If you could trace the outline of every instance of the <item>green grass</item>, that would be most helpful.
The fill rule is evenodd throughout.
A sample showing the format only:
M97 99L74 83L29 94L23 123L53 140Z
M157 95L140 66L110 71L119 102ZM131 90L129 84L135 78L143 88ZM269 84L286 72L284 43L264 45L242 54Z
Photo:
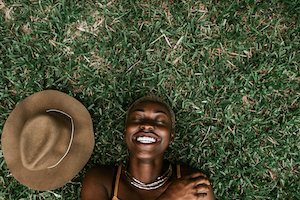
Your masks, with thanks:
M172 161L184 162L207 172L210 176L216 195L220 199L300 199L299 174L299 87L300 83L299 68L299 22L300 7L298 1L283 0L261 1L252 0L230 1L145 1L99 1L50 0L40 1L4 0L0 7L0 136L6 119L17 103L33 93L46 89L57 89L67 93L82 102L92 115L95 133L96 144L92 157L86 166L72 181L61 188L54 191L38 192L21 185L10 175L0 149L0 199L54 199L57 194L63 199L77 199L81 188L81 181L87 169L95 164L122 163L126 162L127 152L122 136L126 108L138 97L151 93L161 95L170 101L177 117L175 141L166 155Z

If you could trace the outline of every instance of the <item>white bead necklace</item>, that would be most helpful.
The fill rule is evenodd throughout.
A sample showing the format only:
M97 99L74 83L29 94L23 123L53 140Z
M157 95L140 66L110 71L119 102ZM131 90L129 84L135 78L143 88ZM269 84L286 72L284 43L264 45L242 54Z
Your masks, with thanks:
M144 183L140 181L133 177L130 173L125 170L124 169L125 175L127 179L130 183L131 184L136 187L140 189L149 190L153 190L158 188L165 184L168 181L172 174L172 167L170 163L168 170L161 176L160 176L154 181L150 183Z

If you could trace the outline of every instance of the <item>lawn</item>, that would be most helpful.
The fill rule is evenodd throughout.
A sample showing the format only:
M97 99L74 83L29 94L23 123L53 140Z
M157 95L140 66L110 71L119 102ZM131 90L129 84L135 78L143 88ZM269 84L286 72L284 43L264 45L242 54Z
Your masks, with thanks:
M268 1L246 0L229 1L205 0L201 1L129 0L41 0L0 0L0 136L7 118L17 103L33 93L47 89L58 89L76 98L86 106L92 116L96 143L93 154L86 166L75 178L63 187L53 191L38 192L19 184L10 173L5 163L0 144L0 199L78 199L81 188L81 182L87 169L96 164L125 163L128 155L125 144L122 140L125 112L129 105L137 98L150 93L161 96L170 102L176 114L176 139L165 156L173 162L185 163L209 173L217 199L300 199L299 171L300 167L299 111L300 83L299 67L300 53L299 49L300 3L296 0L272 0Z

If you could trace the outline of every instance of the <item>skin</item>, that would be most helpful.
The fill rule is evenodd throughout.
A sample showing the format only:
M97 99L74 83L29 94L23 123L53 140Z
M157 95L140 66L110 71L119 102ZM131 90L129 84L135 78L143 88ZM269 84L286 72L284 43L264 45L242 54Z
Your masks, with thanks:
M167 169L168 163L164 161L164 154L169 144L174 140L174 131L172 130L170 114L168 110L163 104L149 101L136 104L129 112L128 118L126 122L124 133L124 138L130 153L129 165L127 171L134 177L140 181L145 183L149 183L153 181ZM133 200L208 200L215 199L211 185L206 175L193 168L182 166L181 168L182 178L177 179L175 172L166 184L159 188L154 190L142 190L135 187L128 183L122 172L120 182L118 192L118 198L124 200L128 199ZM86 175L82 185L81 199L86 200L108 200L112 198L113 194L114 177L116 172L114 167L110 166L101 166L89 170ZM150 136L156 138L157 142L153 144L144 144L140 143L135 139L139 136Z

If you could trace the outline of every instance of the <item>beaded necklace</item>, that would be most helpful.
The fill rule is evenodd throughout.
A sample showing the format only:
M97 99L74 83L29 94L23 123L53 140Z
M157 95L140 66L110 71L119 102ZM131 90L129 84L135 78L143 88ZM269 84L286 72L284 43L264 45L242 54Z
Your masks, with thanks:
M168 181L172 174L172 167L170 163L168 170L164 173L164 174L160 176L154 181L150 183L144 183L140 181L133 177L130 173L125 170L124 171L125 175L127 179L130 183L131 184L136 187L140 189L149 190L153 190L158 188L165 184Z

